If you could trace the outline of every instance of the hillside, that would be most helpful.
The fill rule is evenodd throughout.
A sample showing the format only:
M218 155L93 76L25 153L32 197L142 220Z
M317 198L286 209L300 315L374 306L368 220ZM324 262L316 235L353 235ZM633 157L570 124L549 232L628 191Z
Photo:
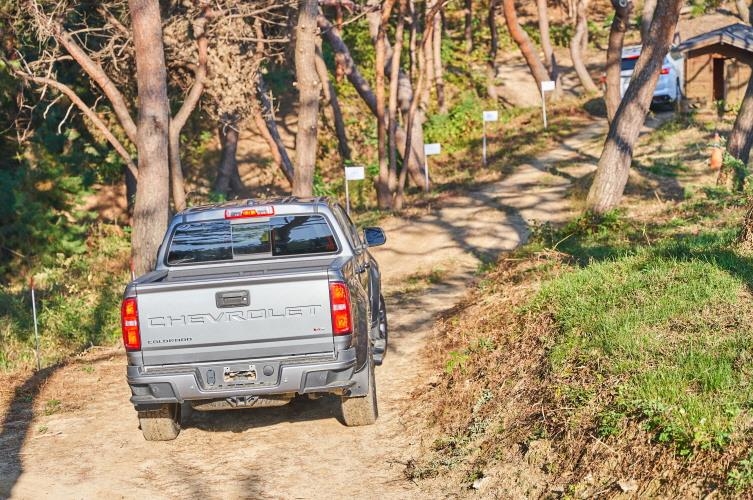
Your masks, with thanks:
M432 96L424 125L425 141L442 143L442 154L430 158L432 190L409 186L405 210L378 210L373 181L378 174L376 121L346 79L336 83L354 156L347 163L365 165L368 180L350 184L354 219L360 226L381 225L388 233L388 245L373 250L382 271L390 323L390 351L377 373L380 413L376 426L343 427L335 398L297 398L287 406L246 411L194 412L184 418L181 436L174 442L145 443L124 380L126 356L120 344L119 301L130 274L130 226L121 174L92 169L84 174L76 170L104 160L102 153L84 148L75 130L62 136L41 128L38 136L61 143L59 151L36 143L27 156L37 163L27 177L0 178L29 209L3 228L4 273L0 291L0 447L0 497L299 498L607 498L743 497L753 492L753 345L749 338L753 283L752 254L734 242L751 194L718 187L707 159L715 131L726 137L732 127L737 107L693 108L681 113L656 108L649 113L633 156L629 181L621 207L600 217L584 215L585 200L607 133L603 98L583 95L564 43L554 48L562 70L562 98L548 104L548 127L544 130L537 87L516 46L500 24L499 72L491 79L500 99L488 98L486 48L482 43L466 56L461 49L462 8L447 12L447 113L439 112ZM198 112L182 140L189 205L222 199L211 187L221 153L217 130L206 127L206 116ZM268 197L289 194L290 186L276 166L254 123L243 122L236 156L246 196ZM344 201L342 164L334 128L322 112L319 161L313 185L315 193ZM298 112L288 69L270 65L268 76L279 103L274 115L285 147L294 154ZM593 2L586 61L592 77L601 77L610 10L608 2ZM705 14L706 1L685 8L678 31L683 38L735 21L730 4ZM363 17L348 27L347 39L367 79L373 78L373 48ZM481 163L482 111L497 109L501 120L487 124L488 166ZM37 360L29 288L33 278L39 312L40 349ZM564 40L571 28L564 4L553 10L552 24ZM520 5L520 21L532 38L537 30L535 5ZM477 37L486 43L488 28L479 23Z
M436 366L433 380L415 392L417 418L431 423L422 439L426 455L420 454L406 466L406 476L428 482L455 479L458 489L478 490L483 497L564 495L573 496L701 497L716 494L734 496L751 489L750 448L750 345L746 331L750 325L751 283L750 253L733 245L743 214L745 198L718 190L704 154L710 118L696 115L691 122L672 118L644 137L630 186L625 210L596 224L580 217L563 226L538 225L528 244L501 259L460 304L443 315L437 327L436 341L426 348Z

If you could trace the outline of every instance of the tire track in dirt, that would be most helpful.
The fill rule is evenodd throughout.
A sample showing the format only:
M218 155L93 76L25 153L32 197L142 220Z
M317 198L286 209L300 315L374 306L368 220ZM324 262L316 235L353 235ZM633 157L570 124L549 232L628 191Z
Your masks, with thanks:
M383 224L388 234L388 244L373 251L382 269L390 321L390 348L384 364L376 370L380 417L373 427L347 428L338 421L338 400L327 397L313 401L297 400L285 407L190 414L178 439L171 442L145 442L141 435L125 378L125 355L121 348L96 349L49 374L37 394L14 390L24 382L3 376L0 452L7 460L0 460L0 496L19 498L164 498L187 497L224 498L430 498L458 492L458 486L432 481L430 486L404 480L404 464L421 451L416 435L424 423L416 418L410 393L425 385L430 369L422 360L422 350L430 342L434 317L460 300L479 265L524 242L530 230L526 221L564 220L570 214L563 196L572 178L547 173L555 164L576 162L575 168L584 148L592 148L592 138L604 131L596 121L579 134L532 165L522 165L505 180L445 201L442 207L410 220L392 217ZM405 293L407 276L432 276L441 277L429 280L427 287Z

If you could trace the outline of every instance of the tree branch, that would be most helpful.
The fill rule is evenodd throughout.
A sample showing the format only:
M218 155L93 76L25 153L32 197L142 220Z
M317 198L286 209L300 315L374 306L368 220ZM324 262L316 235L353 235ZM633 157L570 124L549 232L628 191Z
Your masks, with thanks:
M50 32L57 42L64 47L71 56L102 90L112 104L113 109L125 132L131 142L137 143L137 127L131 116L127 105L121 93L99 64L93 61L75 41L65 29L59 21L50 20Z
M195 81L179 110L171 121L171 130L174 126L178 130L182 129L191 113L199 101L203 91L207 75L208 46L208 42L206 34L206 25L208 20L206 13L208 9L205 7L201 15L194 24L194 32L197 40L198 54L198 65L195 71Z
M136 178L138 178L138 170L130 155L122 143L118 140L107 126L95 112L68 86L50 78L40 77L27 74L21 71L16 71L15 74L22 79L42 85L53 87L68 97L71 101L97 128L120 155L125 162L127 167Z
M206 31L208 19L207 14L209 10L209 4L204 4L199 15L193 24L193 29L197 44L198 60L195 72L195 80L193 84L176 115L169 119L169 130L168 139L170 180L172 191L173 203L177 211L181 211L186 207L184 177L180 157L180 133L188 118L198 103L203 92L207 76L208 42Z
M272 103L266 83L261 74L258 74L257 87L258 95L258 99L261 109L261 114L266 125L266 129L269 133L272 140L275 145L279 155L280 161L278 164L287 180L292 186L295 169L279 134L273 113L273 108ZM268 140L262 130L262 135ZM273 154L276 160L277 155Z

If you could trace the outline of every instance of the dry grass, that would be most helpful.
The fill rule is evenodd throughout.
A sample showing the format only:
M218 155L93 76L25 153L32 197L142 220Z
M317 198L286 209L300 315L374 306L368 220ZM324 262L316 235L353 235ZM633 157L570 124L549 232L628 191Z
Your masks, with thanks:
M443 372L428 389L415 394L418 407L426 408L424 417L431 425L422 439L428 444L424 458L409 463L406 473L412 480L443 476L466 486L479 477L494 478L487 490L538 496L561 492L580 497L597 495L618 496L623 492L618 482L634 480L642 496L698 496L712 491L735 492L726 488L728 472L749 453L750 437L737 436L737 440L722 450L712 449L688 458L679 456L675 448L658 444L655 436L638 420L620 420L619 437L599 437L601 425L609 425L602 410L622 380L618 377L588 381L594 393L585 395L569 392L562 374L552 369L549 354L554 341L560 334L553 317L523 311L542 278L552 278L568 270L569 257L552 251L520 260L505 260L481 283L481 287L438 321L435 342L428 348L432 363ZM570 373L564 378L593 377L595 373L583 367L583 373Z
M563 328L548 313L535 313L527 306L544 281L561 276L596 259L611 258L641 244L650 247L663 240L698 236L734 226L740 215L740 200L714 191L714 173L707 170L703 147L707 138L703 125L678 122L659 126L657 131L641 141L638 152L640 162L631 174L625 198L626 209L614 228L596 235L579 249L565 248L571 239L558 247L574 256L548 250L536 253L537 245L500 261L498 267L487 274L467 299L440 318L428 354L437 372L428 387L414 393L420 414L431 425L424 433L425 455L409 463L405 474L413 480L449 480L467 488L478 478L487 477L482 495L509 497L562 496L566 497L621 496L634 485L639 496L701 497L710 493L733 496L745 491L753 477L747 410L742 411L735 424L737 430L726 445L680 455L678 445L657 443L658 434L641 415L614 415L616 394L628 375L620 373L605 376L596 366L569 364L566 372L554 370L550 353ZM744 292L735 311L712 305L698 309L699 325L691 318L672 319L666 330L667 351L675 350L683 336L692 335L698 329L719 330L721 343L727 327L731 336L736 325L753 319L745 311L751 304L750 292ZM586 196L588 177L574 184L570 197ZM698 260L723 258L723 252L699 250ZM739 262L746 262L749 256L737 255Z

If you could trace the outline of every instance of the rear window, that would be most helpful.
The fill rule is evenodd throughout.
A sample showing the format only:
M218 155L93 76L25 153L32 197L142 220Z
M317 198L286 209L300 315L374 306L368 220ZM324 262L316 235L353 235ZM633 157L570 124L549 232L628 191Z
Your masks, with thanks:
M634 70L636 64L638 59L637 55L636 57L627 58L623 58L621 61L621 71L630 71Z
M335 253L339 250L331 228L324 217L320 215L307 215L305 216L275 216L268 219L249 221L236 221L222 220L188 223L177 225L170 240L166 261L169 266L187 264L239 260L277 256Z

